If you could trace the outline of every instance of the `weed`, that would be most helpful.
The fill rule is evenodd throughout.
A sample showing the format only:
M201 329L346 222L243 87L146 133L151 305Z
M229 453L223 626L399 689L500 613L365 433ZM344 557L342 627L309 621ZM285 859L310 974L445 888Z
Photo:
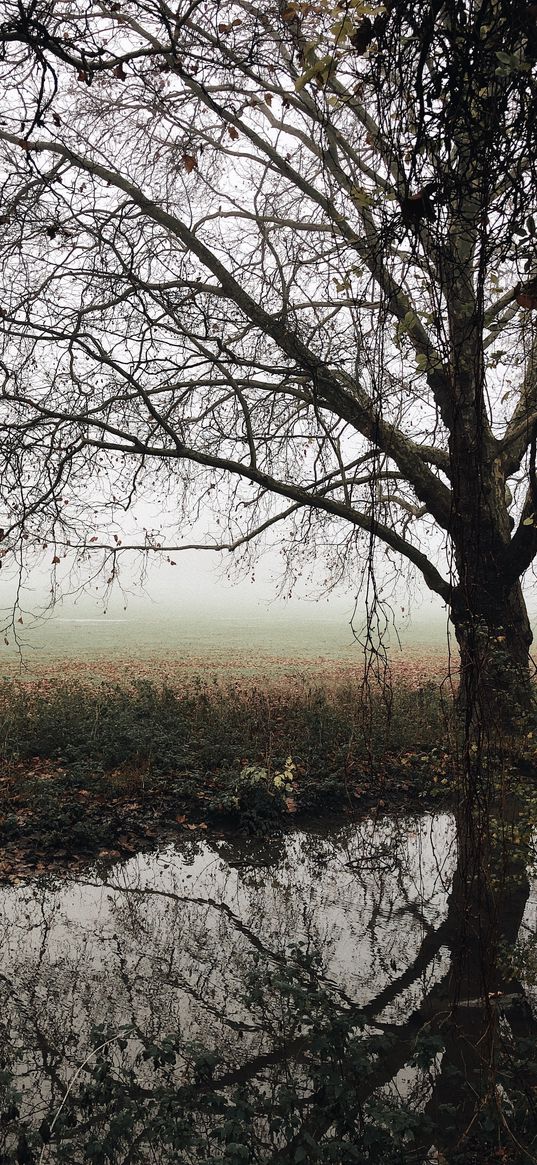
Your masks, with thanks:
M4 782L0 807L0 835L5 843L26 838L26 848L49 852L55 849L85 852L114 843L114 838L153 836L175 822L191 828L209 818L225 818L249 832L278 828L278 821L296 812L348 806L388 805L440 791L449 785L445 770L446 710L434 685L418 690L401 688L389 706L382 698L364 701L360 687L348 684L323 688L299 680L292 686L226 684L199 680L180 690L142 680L127 685L66 683L13 684L0 704L0 754L11 776Z

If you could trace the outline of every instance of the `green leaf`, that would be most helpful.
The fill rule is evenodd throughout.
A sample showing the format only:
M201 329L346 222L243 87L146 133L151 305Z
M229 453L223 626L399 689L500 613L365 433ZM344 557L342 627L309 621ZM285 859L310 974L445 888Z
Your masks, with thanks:
M511 54L501 50L496 52L496 57L500 64L503 68L499 70L497 68L496 72L503 76L507 73L515 71L528 72L531 67L530 62L526 61L516 54Z
M373 197L360 187L358 186L353 186L350 192L353 200L359 207L370 207L374 201Z
M295 80L295 90L299 92L312 80L317 76L323 76L327 74L333 61L332 56L327 55L317 61L304 71L302 75Z
M330 26L330 31L334 37L334 38L339 39L352 35L355 27L354 21L349 16L345 16Z

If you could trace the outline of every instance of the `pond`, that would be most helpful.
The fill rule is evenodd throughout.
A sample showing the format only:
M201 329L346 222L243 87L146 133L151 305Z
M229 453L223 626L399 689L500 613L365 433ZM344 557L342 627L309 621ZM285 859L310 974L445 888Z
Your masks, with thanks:
M448 814L319 825L256 842L239 838L190 840L71 878L38 881L5 888L0 895L1 972L0 977L0 1160L5 1163L160 1162L440 1161L436 1107L445 1105L444 1124L455 1123L461 1107L456 1085L446 1090L447 1061L451 1056L445 1001L451 992L455 949L450 921L457 856L455 824ZM513 974L495 995L506 1002L498 1026L530 1006L521 986L513 990ZM536 888L532 883L518 900L519 923L528 935L534 929ZM468 991L458 986L466 1012L470 1014Z

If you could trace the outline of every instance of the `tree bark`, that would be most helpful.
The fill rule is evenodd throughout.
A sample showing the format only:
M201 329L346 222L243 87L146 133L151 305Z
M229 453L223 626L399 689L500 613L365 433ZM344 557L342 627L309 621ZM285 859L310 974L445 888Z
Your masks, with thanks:
M476 300L473 286L468 281L458 302L454 298L450 318L455 360L452 374L453 422L449 440L453 498L451 530L458 581L450 608L461 658L460 700L473 734L485 731L490 738L512 732L532 707L533 701L529 654L532 634L519 578L512 575L509 566L512 530L506 495L506 472L487 414L487 401L480 320L481 306ZM460 274L465 253L462 248Z
M533 637L520 582L507 591L498 575L495 579L483 580L481 591L476 590L471 607L464 599L453 605L451 616L460 653L460 677L459 700L461 708L476 728L480 728L492 741L516 730L534 706L535 697L529 653Z

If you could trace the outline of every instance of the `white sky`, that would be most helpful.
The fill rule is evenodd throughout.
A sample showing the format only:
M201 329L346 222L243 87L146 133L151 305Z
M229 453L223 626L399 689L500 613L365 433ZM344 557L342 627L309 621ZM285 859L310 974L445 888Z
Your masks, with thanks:
M346 628L351 620L355 604L355 597L350 586L341 585L328 594L322 594L322 584L300 579L291 596L284 599L279 595L281 560L276 551L270 551L256 563L252 576L227 579L222 569L232 562L229 553L223 557L213 552L186 551L175 555L175 567L150 560L146 580L140 585L138 565L134 570L126 557L123 561L120 578L125 590L125 597L117 588L110 601L105 602L103 579L99 577L79 595L66 595L56 607L56 617L102 618L105 606L108 618L162 618L163 614L178 621L193 618L206 618L209 623L241 619L266 623L285 623L291 620L323 624L334 622ZM446 628L446 612L439 600L426 589L416 588L410 601L406 584L404 580L392 604L398 621L405 625L410 610L413 623L431 622ZM27 625L29 614L47 603L50 595L50 564L46 561L28 576L20 605ZM6 611L13 602L15 584L4 575L0 605ZM62 562L59 577L66 573Z

